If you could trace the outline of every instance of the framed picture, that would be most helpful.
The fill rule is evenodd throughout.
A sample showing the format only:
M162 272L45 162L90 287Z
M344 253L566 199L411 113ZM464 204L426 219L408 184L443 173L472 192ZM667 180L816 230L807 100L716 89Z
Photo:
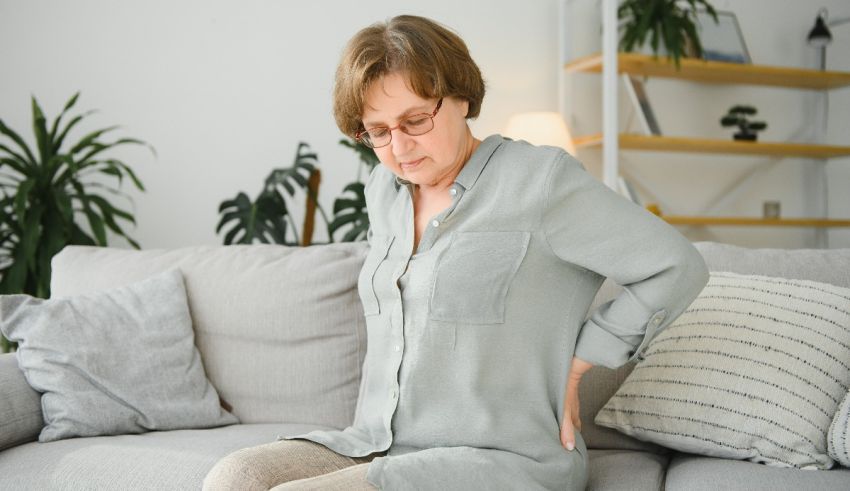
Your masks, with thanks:
M645 91L643 82L638 78L625 74L622 77L629 97L633 105L635 114L642 131L647 135L661 135L661 130L648 99Z
M735 14L727 11L716 11L718 23L703 9L696 12L697 27L701 43L703 48L702 59L707 60L746 64L751 63L751 59Z

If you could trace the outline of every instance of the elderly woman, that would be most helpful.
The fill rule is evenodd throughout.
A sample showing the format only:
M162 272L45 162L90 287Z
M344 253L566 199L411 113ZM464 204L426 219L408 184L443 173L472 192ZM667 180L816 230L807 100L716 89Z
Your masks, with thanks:
M339 129L373 149L381 162L366 182L370 250L360 273L359 290L367 322L368 346L353 425L339 431L315 431L237 452L219 462L204 482L211 489L327 489L456 490L485 489L584 489L588 476L588 453L580 431L578 388L582 374L596 363L613 369L640 357L648 341L681 314L708 281L707 269L697 250L671 226L597 182L574 158L559 148L532 145L493 134L481 141L472 135L466 121L479 115L485 90L481 74L462 40L446 28L422 17L400 16L361 30L348 44L335 77L334 112ZM621 295L584 318L605 276L625 286Z

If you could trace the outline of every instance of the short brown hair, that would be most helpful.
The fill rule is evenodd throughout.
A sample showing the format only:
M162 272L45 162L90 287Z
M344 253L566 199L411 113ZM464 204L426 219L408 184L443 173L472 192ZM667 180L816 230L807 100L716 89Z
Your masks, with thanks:
M336 71L333 108L337 125L344 134L352 136L361 129L366 93L372 83L386 75L397 72L406 72L410 86L414 93L424 98L457 97L469 102L468 118L474 118L478 116L485 91L485 85L479 68L470 56L467 46L458 35L436 22L423 17L402 15L393 18L385 23L376 23L359 31L348 43Z

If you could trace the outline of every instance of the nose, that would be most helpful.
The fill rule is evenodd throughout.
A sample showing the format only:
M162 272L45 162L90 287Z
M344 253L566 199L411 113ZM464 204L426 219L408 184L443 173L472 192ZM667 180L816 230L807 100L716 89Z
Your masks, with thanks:
M411 148L415 143L413 138L405 133L399 128L392 130L392 136L391 145L395 156L404 155L408 155Z

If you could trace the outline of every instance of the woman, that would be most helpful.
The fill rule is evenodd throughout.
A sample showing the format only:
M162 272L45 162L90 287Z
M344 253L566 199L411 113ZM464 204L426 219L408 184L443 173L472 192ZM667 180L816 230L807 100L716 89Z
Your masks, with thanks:
M582 374L597 363L613 369L639 357L648 340L677 317L697 295L709 278L704 262L693 246L668 224L605 187L586 172L580 163L559 148L535 146L494 135L480 141L473 136L466 121L479 115L485 89L481 74L460 37L440 25L422 17L400 16L360 31L349 43L336 74L334 110L339 129L373 148L381 162L366 182L370 249L359 278L359 290L367 321L368 345L354 423L341 431L314 431L236 453L220 462L207 478L207 487L267 488L283 482L277 489L584 489L587 482L587 449L580 433L578 387ZM608 275L625 287L621 295L583 319L599 287Z

